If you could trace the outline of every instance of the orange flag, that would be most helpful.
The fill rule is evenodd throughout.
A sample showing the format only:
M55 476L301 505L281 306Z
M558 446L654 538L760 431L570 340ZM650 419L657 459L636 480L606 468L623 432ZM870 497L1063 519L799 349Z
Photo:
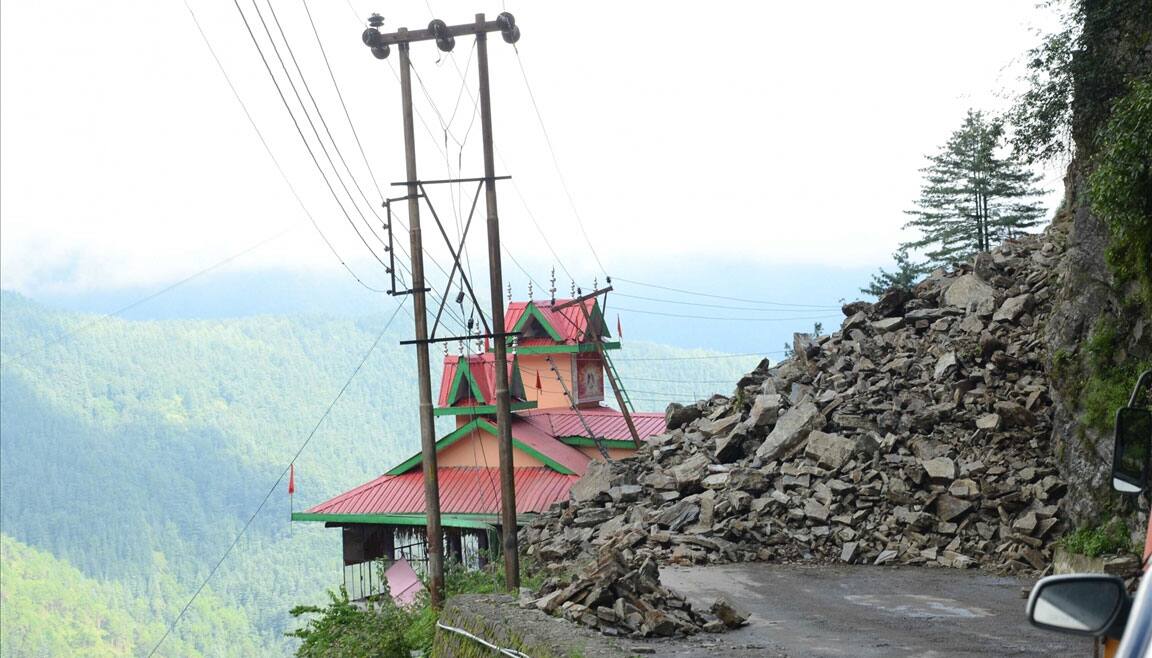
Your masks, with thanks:
M290 463L290 471L288 487L288 491L289 495L293 495L295 492L294 469L294 463Z
M617 337L618 339L622 339L622 329L621 322L619 314L617 316Z

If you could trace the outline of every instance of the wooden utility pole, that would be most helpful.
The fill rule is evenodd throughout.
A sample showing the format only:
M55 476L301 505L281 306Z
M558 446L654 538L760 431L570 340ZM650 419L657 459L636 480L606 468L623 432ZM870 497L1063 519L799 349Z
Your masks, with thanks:
M433 604L437 606L442 597L443 566L432 403L429 370L428 346L435 338L430 339L427 330L422 244L420 240L419 199L424 193L416 172L410 74L409 43L434 39L441 51L453 50L456 36L473 34L477 41L480 105L483 140L484 179L486 198L492 326L490 336L494 338L495 391L502 506L501 510L502 542L506 587L513 590L519 587L519 569L507 349L503 304L500 293L503 288L498 215L495 183L502 178L495 175L487 52L487 33L499 31L507 43L516 43L520 34L513 15L505 12L489 23L483 14L476 14L474 23L450 26L439 20L433 20L425 31L401 29L387 35L378 30L384 19L374 13L362 38L377 59L387 58L392 44L400 50L401 78L407 172L407 183L411 235L412 283L416 317L416 341L420 374L420 399L422 455L429 538L429 564ZM428 183L457 182L476 179L460 179L456 181L424 181ZM453 257L459 267L459 255L453 250Z
M497 335L505 334L504 309L501 293L503 288L499 225L495 181L491 108L487 51L487 35L484 30L485 16L481 13L475 15L481 123L487 217L487 236L489 256L492 332ZM494 342L495 391L498 434L498 450L502 500L501 517L503 536L503 549L506 587L511 591L519 588L519 564L511 426L510 399L508 379L507 339L498 337Z
M414 308L419 395L419 409L426 516L426 555L428 559L431 604L437 609L442 605L444 583L443 552L436 447L435 426L431 393L430 367L423 257L418 181L415 150L409 47L408 42L400 42L399 47L403 126L405 149L409 221L412 288ZM402 27L399 34L406 33Z

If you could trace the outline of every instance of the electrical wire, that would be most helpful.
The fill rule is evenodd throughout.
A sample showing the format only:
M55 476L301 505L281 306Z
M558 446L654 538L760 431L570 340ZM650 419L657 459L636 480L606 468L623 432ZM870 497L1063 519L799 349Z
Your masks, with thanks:
M772 306L820 309L840 308L840 306L824 305L797 304L726 296L712 293L705 293L678 288L632 280L617 276L613 280L654 288L696 296Z
M768 312L776 310L784 312L800 312L818 310L806 307L796 308L781 308L783 307L770 308L746 306L733 306L725 304L710 304L698 302L676 300L635 295L615 291L616 295L621 297L660 303L682 305L706 308L714 308L730 310L739 310ZM839 310L839 306L835 307L823 307L824 310Z
M544 122L542 114L531 86L521 57L518 48L513 44L514 49L521 74L540 127L543 134L555 168L565 194L585 241L602 272L607 276L607 272L587 232L582 218L577 208L565 177L562 171L551 139Z
M163 288L107 314L97 316L75 329L65 332L46 342L41 346L12 357L0 363L0 367L6 366L23 359L36 352L45 350L52 346L90 329L104 320L118 316L231 262L275 240L292 231L295 227L285 229L211 265L168 285Z
M253 44L257 50L268 74L272 81L282 102L292 121L310 157L334 200L360 240L377 261L384 266L383 262L364 238L341 202L326 173L318 160L284 94L279 82L276 78L266 57L247 18L239 4L239 0L233 0L235 6L242 19ZM264 24L265 30L271 40L271 35L256 4L256 0L252 0L253 5ZM273 48L279 58L279 54L273 41ZM286 69L281 57L281 66Z
M627 358L613 358L614 362L666 361L677 361L728 358L763 357L767 355L786 353L784 349L778 351L759 352L753 353L723 354L719 354L696 356L672 357L649 357Z
M255 510L244 524L231 543L210 571L149 653L149 657L153 656L212 578L226 559L232 552L281 483L297 460L365 364L391 326L404 304L404 300L401 300L363 357L302 443L290 461L270 488Z
M359 136L331 66L317 28L309 8L307 0L301 0L319 49L321 53L346 119L364 163L377 194L382 202L385 197L374 174Z
M617 307L618 312L619 311L667 317L724 321L755 322L784 322L810 320L821 320L833 318L839 315L827 314L828 315L772 318L729 317L719 316L707 316L684 314L678 314Z
M352 195L334 162L306 106L283 58L263 14L260 10L257 0L251 0L253 8L263 27L274 54L314 136L337 181L350 201L354 211L360 216L361 220L383 246L383 242L375 233ZM285 100L285 106L289 111L304 143L317 168L321 173L334 199L361 241L371 254L383 267L388 267L385 263L364 238L354 222L332 186L326 172L316 158L311 146L300 128L295 116ZM295 63L294 54L281 28L281 36L290 55ZM265 0L279 29L279 23L270 0ZM306 82L301 73L301 82L307 92L311 95ZM280 87L269 67L269 72L279 91ZM322 116L317 106L317 114ZM252 42L256 43L254 34Z
M360 285L371 292L384 292L384 290L368 285L339 254L332 243L327 237L305 204L270 147L262 132L251 114L246 104L233 83L229 75L191 6L185 0L184 4L191 16L201 37L213 58L238 103L241 107L249 123L299 206L332 254L353 279Z

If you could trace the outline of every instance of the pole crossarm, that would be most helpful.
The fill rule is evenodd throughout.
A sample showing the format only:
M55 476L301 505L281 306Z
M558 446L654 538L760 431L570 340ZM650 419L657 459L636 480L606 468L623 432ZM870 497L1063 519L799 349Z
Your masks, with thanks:
M402 30L391 33L380 33L374 38L379 39L372 45L391 45L421 41L435 40L442 37L441 34L451 37L504 31L505 27L500 21L487 21L482 24L474 23L447 26L440 35L430 29L408 30Z
M442 342L464 341L488 338L495 339L499 338L518 337L522 335L522 332L505 332L503 333L489 333L461 336L435 337L424 340L413 339L400 341L400 345L428 344Z
M482 177L458 178L431 180L401 181L389 183L392 186L424 185L458 183L477 182L486 182L492 180L507 180L511 179L511 175L502 175L504 176Z
M613 286L608 286L580 296L562 303L551 306L552 309L559 310L572 306L597 297L601 295L614 290Z

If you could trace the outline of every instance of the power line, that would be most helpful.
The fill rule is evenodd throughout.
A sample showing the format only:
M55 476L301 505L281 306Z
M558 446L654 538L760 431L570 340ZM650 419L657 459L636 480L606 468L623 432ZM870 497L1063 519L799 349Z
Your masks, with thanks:
M325 156L335 177L364 223L368 223L335 165L304 102L283 58L256 0L252 0L252 5L261 23L270 45L312 131L322 152ZM305 146L317 169L321 174L333 198L365 247L382 267L388 267L364 238L336 192L303 132L283 93L279 84L258 43L245 15L241 10L241 15L252 39L258 50L268 72L274 83L286 109L289 113ZM268 5L275 19L275 13L269 0ZM291 52L290 46L284 37L286 48ZM303 84L307 90L306 82L301 75ZM233 0L239 10L238 0ZM379 236L372 234L379 240Z
M719 354L696 356L670 357L649 357L627 358L613 358L614 362L664 361L675 361L730 358L759 357L763 358L765 355L778 354L784 354L783 350L777 351L760 352L752 353L724 354Z
M0 366L5 366L23 359L31 354L48 348L93 327L104 320L123 314L176 288L235 260L281 237L295 228L288 228L211 265L144 297L133 302L111 313L95 317L88 322L73 330L67 331L38 347L15 356L3 362Z
M627 381L643 381L676 384L712 385L723 384L729 384L733 382L726 380L673 380L658 378L650 378L630 376Z
M529 82L528 77L517 47L513 44L518 64L527 90L552 160L567 199L583 236L591 252L602 272L607 276L607 271L587 233L584 223L574 201L566 180L560 167L552 141L544 123L543 118L534 93Z
M378 196L383 200L384 196L367 157L363 146L353 122L339 86L336 79L309 8L307 0L301 0L321 53L343 111L371 180Z
M772 306L821 309L839 308L839 306L798 304L733 297L709 293L705 293L638 281L616 276L613 280L654 288L691 295L716 299L720 299Z
M633 299L662 303L692 306L704 308L716 308L730 310L760 311L762 312L775 310L760 307L734 306L723 304L710 304L699 302L676 300L635 295L628 294L616 291L617 296ZM777 310L785 312L800 312L804 310L814 310L807 307L795 308L789 308L777 307ZM826 310L839 310L839 307L820 307Z
M813 320L822 320L837 317L838 315L829 314L825 315L775 318L723 317L725 316L707 316L684 314L678 314L617 307L617 311L669 317L726 321L751 322L783 322Z
M401 300L370 347L305 439L290 461L265 495L255 510L244 524L231 543L210 571L149 653L149 658L156 652L232 551L289 472L293 465L313 438L320 427L374 351L394 321L406 300Z
M325 244L344 269L364 288L373 292L385 292L381 289L376 288L365 283L338 253L302 200L291 181L273 152L227 72L192 8L185 0L185 7L189 12L199 33L235 98L241 107L250 125L296 201Z

